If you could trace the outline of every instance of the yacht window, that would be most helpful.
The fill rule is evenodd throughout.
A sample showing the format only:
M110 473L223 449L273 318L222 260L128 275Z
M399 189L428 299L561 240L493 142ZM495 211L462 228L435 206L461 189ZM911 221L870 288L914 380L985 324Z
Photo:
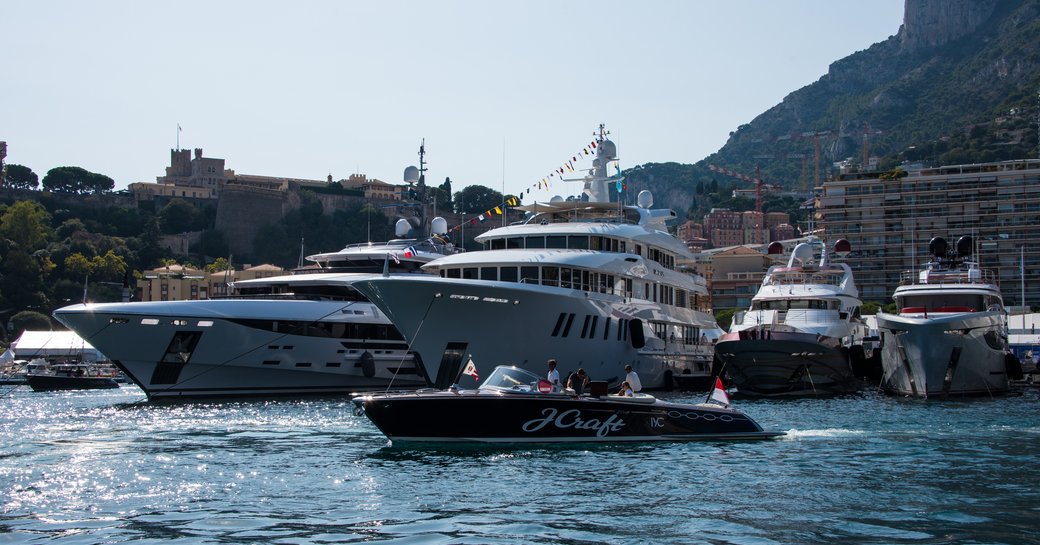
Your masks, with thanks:
M638 244L635 244L633 253L642 256L642 246Z
M610 238L610 251L615 252L624 252L624 242L621 242L614 238Z
M581 289L584 291L590 291L591 289L590 275L590 271L584 269L581 273Z
M526 238L526 248L546 248L545 236L531 236Z
M500 273L500 281L517 282L518 280L518 271L517 267L502 267Z
M538 284L538 279L539 271L537 266L522 266L520 269L521 278L521 282L526 283L531 283Z
M498 281L498 271L497 267L480 267L480 279L485 280Z
M523 242L524 242L522 237L512 237L506 240L506 247L512 249L523 248Z
M591 236L589 242L589 249L600 251L604 250L603 245L603 237Z
M478 279L478 269L475 267L466 267L462 269L462 279Z
M687 308L687 292L681 289L677 289L675 293L675 306L682 308Z
M651 287L649 283L644 283L644 297L642 297L646 300L650 300L651 296Z
M625 279L625 288L624 297L632 297L633 291L633 283L632 279Z
M560 267L555 267L547 266L542 268L542 285L559 286L560 282Z
M904 295L899 302L899 309L918 307L922 307L927 310L940 312L945 311L954 312L977 311L985 310L983 296L975 294L930 294L926 295Z
M450 268L445 271L441 271L447 274L444 275L448 278L460 278L460 270L456 268Z
M495 249L505 249L505 240L500 238L498 239L492 239L490 242L490 249L494 250Z
M572 288L572 269L564 267L566 268L561 268L560 275L560 286L568 289Z
M566 236L561 236L546 236L546 248L562 249L567 247L567 243Z
M568 237L568 247L571 249L589 249L589 237L581 235L572 235Z

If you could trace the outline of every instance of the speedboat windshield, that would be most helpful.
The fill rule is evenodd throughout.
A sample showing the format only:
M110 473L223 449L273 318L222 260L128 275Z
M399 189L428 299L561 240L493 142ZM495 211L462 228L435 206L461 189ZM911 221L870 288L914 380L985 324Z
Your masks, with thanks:
M479 387L479 389L502 390L530 390L535 387L540 377L526 370L511 366L498 366L484 382Z

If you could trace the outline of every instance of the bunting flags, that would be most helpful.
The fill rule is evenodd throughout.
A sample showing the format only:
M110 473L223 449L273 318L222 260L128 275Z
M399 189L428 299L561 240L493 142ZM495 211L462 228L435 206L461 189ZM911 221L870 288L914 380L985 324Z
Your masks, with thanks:
M486 211L468 220L469 225L475 225L478 221L482 223L495 215L504 215L503 207L508 206L517 206L520 202L524 193L530 194L532 188L549 190L551 186L550 179L558 175L561 181L566 173L576 171L575 164L581 157L594 155L598 144L593 140L578 153L573 154L570 160L565 162L550 172L550 174L538 180L535 184L520 191L518 196L510 196L504 199L502 204ZM620 170L618 166L618 178L617 185L618 191L627 190L627 186L620 175ZM457 230L468 222L464 219L461 223L449 231Z
M396 263L394 264L400 264L400 260L397 254L398 253L393 253L391 254L390 255L391 259Z

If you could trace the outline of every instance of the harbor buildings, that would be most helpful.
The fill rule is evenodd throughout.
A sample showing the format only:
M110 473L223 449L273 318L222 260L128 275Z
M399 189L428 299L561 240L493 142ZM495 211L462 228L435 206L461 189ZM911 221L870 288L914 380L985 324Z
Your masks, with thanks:
M952 243L965 234L973 236L980 266L996 271L1006 305L1019 305L1040 303L1040 160L1029 159L992 163L948 166L882 173L849 174L822 184L817 201L816 217L830 241L844 238L850 241L853 251L845 260L853 269L862 300L888 303L903 271L919 269L928 259L928 243L933 237L942 236Z

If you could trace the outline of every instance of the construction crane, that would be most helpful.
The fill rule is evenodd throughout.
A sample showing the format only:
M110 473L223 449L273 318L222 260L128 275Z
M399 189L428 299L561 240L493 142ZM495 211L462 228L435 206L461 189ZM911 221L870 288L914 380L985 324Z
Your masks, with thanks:
M754 178L729 169L712 164L710 164L709 169L714 172L755 184L756 206L755 210L761 217L762 211L762 189L765 184L761 179L760 168L756 166L756 174Z

